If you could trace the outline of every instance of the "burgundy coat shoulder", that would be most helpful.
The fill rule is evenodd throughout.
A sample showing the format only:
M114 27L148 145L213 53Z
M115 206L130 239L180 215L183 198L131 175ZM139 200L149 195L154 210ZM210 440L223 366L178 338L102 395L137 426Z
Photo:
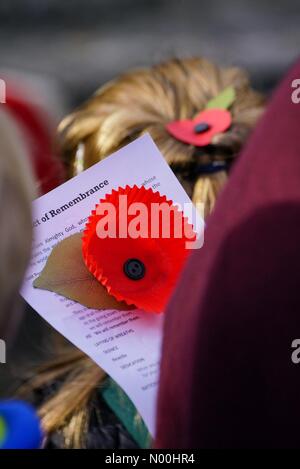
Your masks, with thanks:
M166 318L157 417L157 447L180 448L300 447L300 366L292 362L292 342L300 336L300 105L292 102L292 81L300 77L300 61L290 72L276 91L266 111L233 170L229 182L207 224L204 247L192 254L166 314Z

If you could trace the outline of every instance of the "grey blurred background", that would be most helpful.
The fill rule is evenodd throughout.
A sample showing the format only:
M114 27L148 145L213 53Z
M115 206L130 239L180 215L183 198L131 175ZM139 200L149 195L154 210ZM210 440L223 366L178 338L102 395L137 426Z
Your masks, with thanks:
M204 55L221 63L239 65L248 69L254 84L258 89L269 93L292 62L298 57L300 40L300 4L298 0L132 0L0 0L0 70L7 69L38 76L41 81L51 82L57 89L55 106L57 119L88 97L97 87L121 72L131 67L147 65L174 56ZM0 394L7 394L26 367L39 361L49 354L51 346L47 339L51 329L36 314L28 309L14 348L8 352L8 365L0 365Z
M77 104L102 83L129 67L144 65L158 61L174 55L204 55L226 64L238 64L249 69L258 88L271 88L291 62L298 56L300 40L300 2L296 0L99 0L0 0L0 57L1 65L44 75L55 79L65 86L65 91L72 103Z

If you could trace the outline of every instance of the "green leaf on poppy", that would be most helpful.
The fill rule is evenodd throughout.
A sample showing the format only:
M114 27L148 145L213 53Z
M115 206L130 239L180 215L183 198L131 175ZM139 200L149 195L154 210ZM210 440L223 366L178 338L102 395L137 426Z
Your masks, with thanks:
M82 241L80 232L63 240L54 247L40 276L33 282L33 287L54 292L79 303L89 308L96 309L114 309L123 310L134 309L134 306L129 306L124 302L119 302L107 292L107 290L88 270L83 260L81 247Z
M0 444L2 444L6 436L7 430L5 421L0 415Z
M206 109L228 109L233 103L235 101L236 95L234 88L230 86L226 88L214 98L209 101L206 106Z

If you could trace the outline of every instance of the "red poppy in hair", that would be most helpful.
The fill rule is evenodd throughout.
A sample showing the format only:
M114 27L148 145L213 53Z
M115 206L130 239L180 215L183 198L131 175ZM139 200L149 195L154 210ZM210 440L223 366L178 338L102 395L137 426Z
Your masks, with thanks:
M82 247L84 260L90 272L107 288L108 292L118 300L150 312L162 312L165 308L189 252L186 246L186 242L195 240L196 236L191 226L181 212L172 202L151 189L126 186L113 191L100 201L88 219L84 233Z
M200 147L211 144L214 136L227 130L231 125L232 120L230 112L224 109L207 109L197 115L196 118L192 119L179 120L168 123L166 127L169 133L175 138L185 143Z
M227 131L231 125L232 121L231 113L228 110L234 102L236 97L235 89L229 86L208 102L205 109L192 119L178 120L171 122L166 125L166 128L173 137L182 142L199 147L206 146L213 143L213 137L218 134Z

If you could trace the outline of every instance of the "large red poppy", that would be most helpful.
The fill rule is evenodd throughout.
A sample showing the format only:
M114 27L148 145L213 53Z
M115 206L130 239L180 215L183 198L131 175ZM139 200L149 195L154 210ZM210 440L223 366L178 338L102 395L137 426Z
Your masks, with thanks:
M83 238L83 258L90 272L107 288L108 292L118 300L146 311L158 313L164 311L189 252L186 248L186 241L194 240L196 236L191 226L178 208L174 206L172 202L151 189L126 186L113 191L100 201L88 220ZM104 226L113 226L113 212L98 213L108 201L115 208L116 218L116 230L111 230L109 234L104 237ZM124 238L124 206L120 199L120 195L127 197L127 226L129 233ZM133 204L141 202L145 208L141 211ZM136 218L146 210L146 222L142 222L145 218ZM158 204L162 204L163 211L157 210ZM122 217L123 228L120 229L119 222ZM98 233L102 226L103 233ZM136 227L136 231L130 229Z

